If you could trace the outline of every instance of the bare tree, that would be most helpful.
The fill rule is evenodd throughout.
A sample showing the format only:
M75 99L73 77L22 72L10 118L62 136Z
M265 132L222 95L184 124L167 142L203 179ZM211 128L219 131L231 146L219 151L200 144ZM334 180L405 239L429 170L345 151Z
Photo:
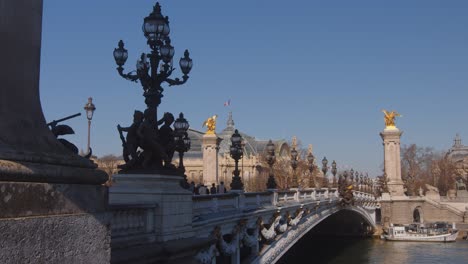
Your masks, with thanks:
M425 147L420 147L412 143L411 145L402 147L401 155L402 177L407 183L408 193L417 193L418 188L426 189L425 184L433 185L438 188L441 195L446 195L449 189L453 188L455 180L455 178L458 174L455 164L442 153L435 152L432 148Z
M119 169L118 170L118 165L122 164L124 163L123 159L117 156L110 154L108 154L96 159L95 161L97 164L99 169L103 170L104 171L109 175L109 179L106 183L107 186L110 186L112 183L112 175L117 173Z

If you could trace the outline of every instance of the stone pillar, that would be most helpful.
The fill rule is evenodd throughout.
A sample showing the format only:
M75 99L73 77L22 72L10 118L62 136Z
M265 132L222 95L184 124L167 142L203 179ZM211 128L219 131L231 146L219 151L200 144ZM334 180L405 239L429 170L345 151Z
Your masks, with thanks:
M180 187L179 183L183 176L173 175L143 174L117 174L113 176L114 183L109 190L109 201L110 205L124 205L128 206L145 204L156 205L155 220L155 228L153 235L152 241L159 242L164 242L193 237L194 233L192 229L192 212L193 208L192 199L192 193L189 191ZM144 238L141 243L144 243Z
M218 185L220 181L218 173L218 159L219 145L222 140L215 134L205 134L203 137L202 147L203 149L203 182L210 188L212 183Z
M395 127L387 127L380 134L383 140L384 150L384 164L385 172L389 181L388 184L388 188L391 196L397 197L405 196L404 191L404 184L402 180L401 173L400 143L400 138L403 132Z
M96 170L96 165L66 149L53 135L47 127L40 104L39 91L39 79L42 21L42 0L0 0L0 30L2 37L0 44L0 212L0 263L108 263L110 259L110 240L109 219L105 210L107 206L107 188L101 185L109 178L104 172Z

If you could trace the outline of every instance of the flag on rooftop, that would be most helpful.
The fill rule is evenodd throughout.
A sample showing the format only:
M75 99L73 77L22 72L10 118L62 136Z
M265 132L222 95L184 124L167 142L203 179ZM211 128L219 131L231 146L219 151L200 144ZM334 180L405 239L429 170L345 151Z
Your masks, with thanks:
M231 102L230 98L228 101L224 102L224 106L230 106Z

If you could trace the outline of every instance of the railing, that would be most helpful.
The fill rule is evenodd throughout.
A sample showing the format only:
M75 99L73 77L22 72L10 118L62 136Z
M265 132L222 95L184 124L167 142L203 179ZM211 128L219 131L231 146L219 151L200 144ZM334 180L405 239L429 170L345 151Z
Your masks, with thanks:
M246 193L233 193L209 195L197 195L193 196L193 214L195 218L205 215L211 215L220 213L237 212L242 212L264 208L279 206L283 206L286 204L295 204L309 202L319 201L323 202L327 201L338 200L339 198L338 190L335 188L310 188L306 189L299 189L287 190L272 192L274 191ZM354 191L354 196L357 202L375 202L375 198L372 194L356 191Z
M147 236L146 242L151 242L155 241L151 234L155 232L155 213L156 205L152 204L122 205L111 205L109 209L112 215L111 222L111 228L112 240L114 244L122 242L129 243L134 239L138 241L142 237Z

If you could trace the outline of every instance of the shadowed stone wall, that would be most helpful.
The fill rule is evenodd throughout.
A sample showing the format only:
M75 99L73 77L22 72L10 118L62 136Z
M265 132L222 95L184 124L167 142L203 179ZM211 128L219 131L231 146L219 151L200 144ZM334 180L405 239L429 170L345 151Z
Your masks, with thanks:
M42 0L0 0L0 110L0 263L110 263L110 233L108 212L106 213L108 192L107 187L100 185L107 180L107 174L96 169L96 165L66 149L53 135L47 127L41 108L39 94L39 79L42 21Z

